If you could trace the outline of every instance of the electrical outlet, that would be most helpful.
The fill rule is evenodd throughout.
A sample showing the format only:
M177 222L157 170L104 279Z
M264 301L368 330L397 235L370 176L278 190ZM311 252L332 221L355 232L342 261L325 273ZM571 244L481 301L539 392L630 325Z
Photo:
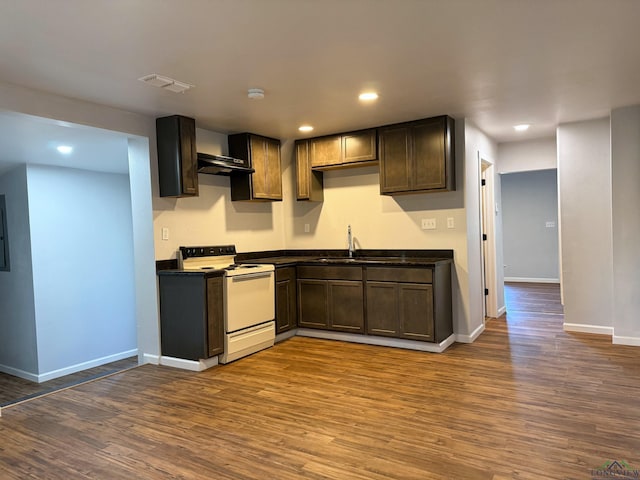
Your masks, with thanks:
M162 230L162 240L166 240L165 241L169 240L169 228L167 227L163 227Z
M452 229L455 228L455 224L454 219L453 217L447 217L447 227L448 229Z
M422 229L428 230L432 230L436 229L436 219L434 218L427 218L421 220Z
M305 225L304 223L304 231L305 233L309 233L310 231L310 224L306 223Z

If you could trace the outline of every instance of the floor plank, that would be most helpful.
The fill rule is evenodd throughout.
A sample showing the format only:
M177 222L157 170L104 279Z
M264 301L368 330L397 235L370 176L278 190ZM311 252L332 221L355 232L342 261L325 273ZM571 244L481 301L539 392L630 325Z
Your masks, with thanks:
M561 314L541 314L508 307L508 315L488 321L486 330L474 344L454 344L444 355L300 337L295 337L253 356L199 373L148 365L3 410L0 422L0 468L5 478L214 479L376 479L586 479L607 460L621 460L640 468L640 365L637 347L612 345L610 337L563 332Z
M135 356L88 369L41 383L34 382L15 376L0 372L0 408L48 394L55 391L89 381L134 367L138 365L138 361L137 356Z

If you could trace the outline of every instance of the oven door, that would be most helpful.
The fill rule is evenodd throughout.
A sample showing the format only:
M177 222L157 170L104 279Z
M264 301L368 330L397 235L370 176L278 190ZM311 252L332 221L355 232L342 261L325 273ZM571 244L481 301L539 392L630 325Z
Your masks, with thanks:
M227 333L235 332L247 328L275 319L274 271L266 271L229 276L225 276L225 329Z

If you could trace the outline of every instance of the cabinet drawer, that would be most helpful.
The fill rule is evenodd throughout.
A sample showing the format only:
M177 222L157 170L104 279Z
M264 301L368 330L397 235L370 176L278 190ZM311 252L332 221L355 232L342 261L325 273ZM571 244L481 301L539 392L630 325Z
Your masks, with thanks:
M363 280L362 267L350 266L299 266L297 269L297 274L298 278L321 279L350 280Z
M296 280L296 267L281 267L275 269L275 281Z
M413 283L432 283L433 273L431 268L404 268L382 267L367 267L367 280L372 281L406 282Z

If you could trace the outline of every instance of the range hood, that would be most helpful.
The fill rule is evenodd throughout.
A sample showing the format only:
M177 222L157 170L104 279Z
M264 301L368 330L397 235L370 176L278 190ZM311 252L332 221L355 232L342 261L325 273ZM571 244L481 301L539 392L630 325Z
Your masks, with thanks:
M246 174L254 173L254 170L249 165L249 161L221 155L213 155L202 153L197 153L198 167L198 173L221 175Z

